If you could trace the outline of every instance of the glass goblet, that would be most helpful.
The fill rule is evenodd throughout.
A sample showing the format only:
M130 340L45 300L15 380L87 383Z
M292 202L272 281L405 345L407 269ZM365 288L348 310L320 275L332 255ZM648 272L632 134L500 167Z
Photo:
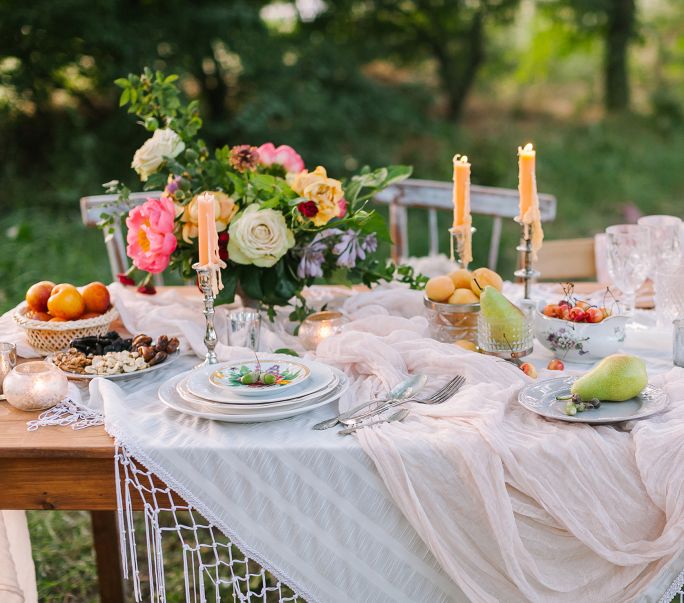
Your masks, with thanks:
M622 313L628 316L633 316L634 310L636 291L644 282L652 265L650 243L650 231L645 227L634 224L612 226L606 229L607 241L607 262L608 272L614 284L622 292Z

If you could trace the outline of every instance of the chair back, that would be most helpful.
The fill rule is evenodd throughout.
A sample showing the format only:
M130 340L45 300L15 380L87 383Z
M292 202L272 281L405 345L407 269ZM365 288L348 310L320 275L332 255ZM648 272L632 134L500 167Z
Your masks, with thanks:
M545 240L534 266L541 273L540 280L556 282L582 280L597 280L597 270L595 254L595 243L594 238L575 239Z
M126 272L130 266L126 252L126 242L121 228L118 223L114 225L111 233L104 233L105 246L107 251L113 280L117 281L117 275ZM102 219L104 214L117 210L116 204L118 196L114 194L104 194L84 197L80 199L81 214L83 223L89 227L96 227ZM134 205L142 204L148 197L159 197L160 191L131 193L130 198ZM154 280L155 284L159 285L163 284L160 275L155 275Z
M408 179L384 189L373 198L375 202L389 206L390 226L393 241L392 256L396 262L408 258L408 208L426 209L428 214L428 233L430 254L438 254L439 234L437 218L437 211L453 211L453 185L449 182L415 179ZM519 195L518 190L472 185L470 194L471 213L475 215L484 215L493 217L493 223L488 258L488 267L495 271L497 266L503 218L512 219L519 214ZM543 222L552 221L556 215L556 198L552 195L539 193L540 213Z

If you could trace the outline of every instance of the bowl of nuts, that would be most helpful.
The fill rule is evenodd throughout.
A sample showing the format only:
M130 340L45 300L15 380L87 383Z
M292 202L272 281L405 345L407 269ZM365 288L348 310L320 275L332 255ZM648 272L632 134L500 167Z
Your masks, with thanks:
M101 336L80 337L72 340L68 349L51 355L47 359L73 379L91 379L97 377L103 377L111 379L122 379L140 375L167 365L179 356L179 342L176 337L160 336L156 341L148 335L140 334L130 338L123 338L117 333L112 331Z

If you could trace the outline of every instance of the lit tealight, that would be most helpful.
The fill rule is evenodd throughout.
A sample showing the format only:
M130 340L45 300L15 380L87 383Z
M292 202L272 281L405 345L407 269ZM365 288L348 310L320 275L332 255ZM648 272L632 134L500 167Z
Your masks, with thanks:
M17 366L8 374L3 383L3 392L8 403L20 410L28 411L43 410L53 407L67 396L68 382L66 376L56 367L46 362L41 361L25 362Z
M305 319L302 323L299 330L299 337L306 349L315 349L321 341L339 332L343 326L348 320L342 313L335 311L323 311L312 314Z

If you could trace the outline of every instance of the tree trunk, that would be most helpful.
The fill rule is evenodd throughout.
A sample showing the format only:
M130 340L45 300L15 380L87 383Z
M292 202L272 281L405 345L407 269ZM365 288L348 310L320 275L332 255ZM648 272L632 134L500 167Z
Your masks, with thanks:
M465 102L474 82L478 70L484 59L484 20L482 12L478 11L473 17L468 29L464 32L461 44L450 44L448 49L441 45L434 48L435 55L438 62L443 89L447 96L447 117L452 120L458 120L463 110Z
M628 109L630 100L630 92L628 66L628 49L635 32L635 23L636 13L635 0L609 0L607 11L607 27L605 45L605 107L608 112L618 112Z

